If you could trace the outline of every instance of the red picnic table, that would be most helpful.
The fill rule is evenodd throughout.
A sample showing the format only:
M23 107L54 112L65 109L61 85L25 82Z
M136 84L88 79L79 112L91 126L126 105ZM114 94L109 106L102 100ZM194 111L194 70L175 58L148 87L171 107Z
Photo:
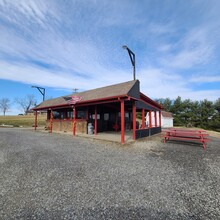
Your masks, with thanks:
M207 137L210 135L204 130L198 130L186 129L182 129L170 128L165 131L166 133L164 137L164 142L171 140L191 141L201 142L203 144L203 148L206 149L206 144L209 140Z

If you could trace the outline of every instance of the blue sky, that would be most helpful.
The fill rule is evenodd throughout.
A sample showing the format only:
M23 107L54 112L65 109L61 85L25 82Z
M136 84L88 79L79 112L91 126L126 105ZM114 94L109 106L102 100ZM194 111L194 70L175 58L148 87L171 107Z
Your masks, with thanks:
M168 97L172 99L180 95L183 99L188 98L195 100L202 100L206 98L213 101L220 97L220 17L219 12L220 0L139 0L135 1L129 0L67 0L13 0L0 0L0 98L7 97L13 103L15 97L24 97L29 94L34 94L40 103L42 95L35 89L31 88L31 85L37 85L46 88L46 94L47 98L70 94L73 88L77 88L82 91L131 80L133 79L131 62L126 51L122 49L122 45L127 45L136 55L137 78L141 81L141 91L151 98L164 98ZM17 108L16 104L12 104L10 111L6 114L16 114L20 112Z

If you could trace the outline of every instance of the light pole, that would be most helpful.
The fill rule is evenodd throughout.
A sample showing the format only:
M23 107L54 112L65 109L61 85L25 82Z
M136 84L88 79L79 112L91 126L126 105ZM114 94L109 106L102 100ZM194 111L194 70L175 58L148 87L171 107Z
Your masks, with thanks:
M43 97L43 102L45 99L45 88L40 87L36 86L30 86L33 88L37 88L42 95Z
M127 50L132 64L133 68L133 77L135 81L136 79L136 73L135 66L136 68L135 63L135 54L125 45L123 46L122 47L122 48Z

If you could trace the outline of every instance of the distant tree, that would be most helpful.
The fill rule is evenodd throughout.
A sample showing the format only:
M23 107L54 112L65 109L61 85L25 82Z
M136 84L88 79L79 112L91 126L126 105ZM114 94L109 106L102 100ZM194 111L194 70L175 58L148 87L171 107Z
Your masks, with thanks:
M27 113L30 109L32 107L36 106L36 100L34 96L35 95L28 95L24 98L15 98L15 101L20 107L24 112L24 114L28 114Z
M160 99L156 99L155 101L162 105L165 111L171 112L170 111L172 110L172 100L169 98L164 98L166 99L162 98L158 98Z
M220 115L220 98L218 98L214 104L214 108L219 112Z
M200 127L207 129L210 127L209 125L211 121L213 116L215 115L215 111L213 102L209 101L206 99L200 102Z
M10 100L7 98L3 98L1 99L0 100L0 108L3 113L4 117L6 112L6 110L7 112L10 106Z
M172 111L174 119L174 125L178 126L182 126L185 125L185 122L183 117L182 116L183 111L184 113L184 109L182 100L180 96L178 96L174 101L172 108Z

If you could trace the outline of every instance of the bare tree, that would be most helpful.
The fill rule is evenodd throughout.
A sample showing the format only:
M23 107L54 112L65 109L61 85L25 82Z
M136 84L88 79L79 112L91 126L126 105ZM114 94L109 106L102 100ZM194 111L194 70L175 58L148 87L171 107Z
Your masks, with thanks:
M0 100L0 108L3 113L4 117L6 112L6 110L7 112L10 106L10 100L7 98L3 98L1 99Z
M27 113L30 109L32 107L36 106L36 100L34 96L35 95L28 95L24 98L15 98L15 101L20 107L24 112L26 115Z

